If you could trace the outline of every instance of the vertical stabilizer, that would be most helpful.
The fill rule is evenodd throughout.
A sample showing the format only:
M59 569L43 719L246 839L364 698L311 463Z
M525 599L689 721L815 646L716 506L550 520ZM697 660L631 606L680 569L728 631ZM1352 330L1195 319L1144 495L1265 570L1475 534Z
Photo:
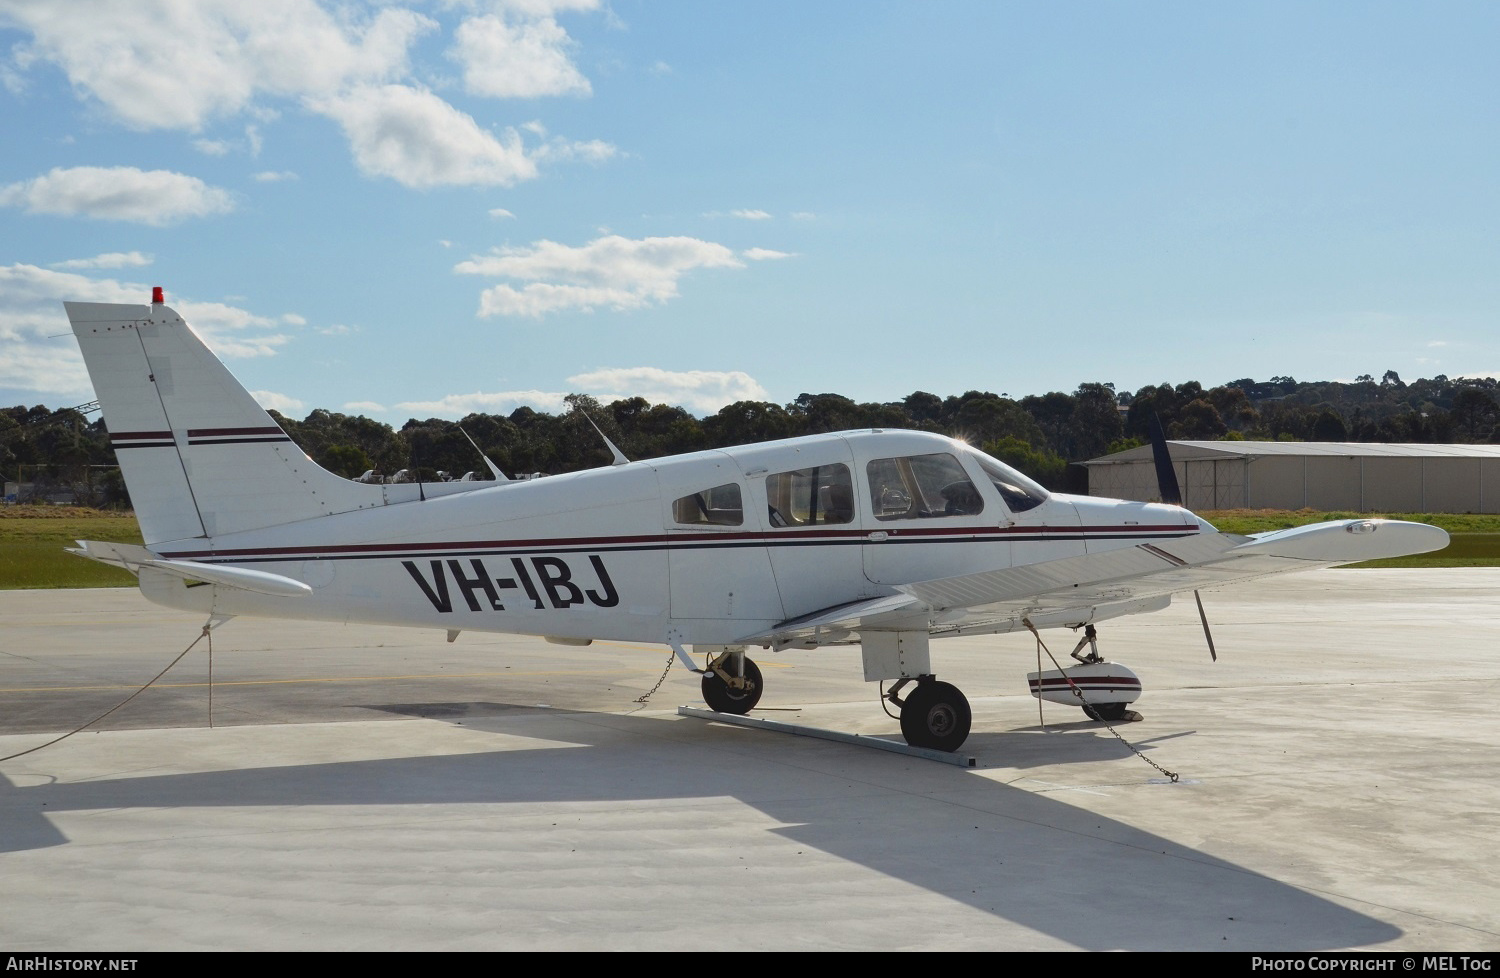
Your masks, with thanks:
M181 316L165 304L133 305L68 302L64 303L88 369L147 545L196 537L210 537L383 504L382 488L352 483L314 464L212 353Z

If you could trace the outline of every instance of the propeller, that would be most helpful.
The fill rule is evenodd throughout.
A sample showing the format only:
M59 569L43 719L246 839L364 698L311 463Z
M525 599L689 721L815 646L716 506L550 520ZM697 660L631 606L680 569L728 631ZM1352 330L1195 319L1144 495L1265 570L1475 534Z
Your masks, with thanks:
M1182 505L1182 497L1159 416L1153 413L1151 422L1150 435L1159 490L1160 502L1173 505Z
M1153 413L1151 422L1150 435L1161 503L1182 506L1182 497L1159 416ZM1199 591L1195 590L1194 597L1212 660L1217 661L1216 649Z

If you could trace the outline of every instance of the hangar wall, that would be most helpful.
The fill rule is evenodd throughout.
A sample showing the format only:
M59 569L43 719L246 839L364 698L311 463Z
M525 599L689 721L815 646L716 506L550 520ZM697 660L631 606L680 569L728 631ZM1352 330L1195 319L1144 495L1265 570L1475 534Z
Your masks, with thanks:
M1235 508L1372 512L1500 513L1500 446L1333 445L1312 443L1170 442L1176 472L1186 508L1212 510ZM1150 501L1160 497L1149 446L1087 462L1090 495Z

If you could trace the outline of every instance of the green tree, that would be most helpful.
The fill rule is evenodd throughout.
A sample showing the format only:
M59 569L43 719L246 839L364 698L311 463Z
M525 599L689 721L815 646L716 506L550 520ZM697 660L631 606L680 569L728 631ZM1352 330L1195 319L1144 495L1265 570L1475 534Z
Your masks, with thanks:
M1497 424L1500 420L1500 405L1487 391L1467 387L1456 395L1451 413L1455 430L1469 442L1486 442L1494 440Z
M374 467L367 454L359 446L347 445L332 445L325 449L316 460L322 467L336 474L352 479L356 478Z
M1016 401L996 395L970 391L961 398L961 405L953 416L951 434L973 444L982 444L1010 437L1018 438L1030 445L1040 447L1046 444L1045 436L1037 422Z
M1214 440L1223 436L1228 429L1213 404L1207 398L1199 397L1189 402L1178 411L1176 419L1165 429L1170 438L1185 440Z
M709 444L714 447L727 447L789 437L795 432L797 424L785 408L773 403L753 401L740 401L726 406L703 422L703 428Z
M1064 489L1066 483L1067 461L1044 447L1037 447L1020 438L1012 436L1005 436L999 439L983 444L983 452L1014 467L1048 488L1059 490Z

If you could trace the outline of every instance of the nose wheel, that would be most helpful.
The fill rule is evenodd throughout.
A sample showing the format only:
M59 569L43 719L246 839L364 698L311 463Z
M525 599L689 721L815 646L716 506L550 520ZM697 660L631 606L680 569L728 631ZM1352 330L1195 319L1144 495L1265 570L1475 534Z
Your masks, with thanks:
M912 746L951 752L962 746L971 730L972 714L968 700L957 687L928 676L916 679L916 688L903 698L899 694L902 688L913 680L901 679L885 697L900 708L900 723L904 739Z
M716 712L740 715L748 714L757 704L763 691L763 683L761 671L755 662L742 654L738 656L740 664L739 675L735 674L736 666L728 654L710 664L710 669L703 674L701 685L702 696L708 707Z

